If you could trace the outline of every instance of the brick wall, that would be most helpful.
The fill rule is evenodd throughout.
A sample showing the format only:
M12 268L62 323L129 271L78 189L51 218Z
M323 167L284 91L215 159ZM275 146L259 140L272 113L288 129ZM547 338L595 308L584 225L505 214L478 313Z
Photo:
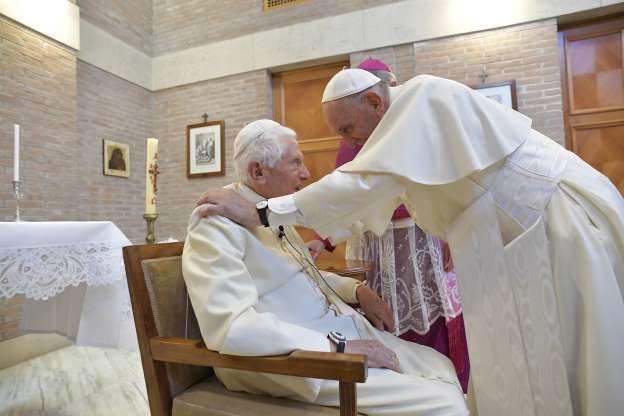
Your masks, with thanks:
M493 83L516 79L518 106L519 111L533 119L533 127L563 145L565 141L564 135L557 39L557 24L555 19L471 34L415 43L415 74L430 74L455 80L470 85L480 84L479 74L484 66L489 76L485 83Z
M76 59L75 52L0 17L0 219L11 220L14 209L11 189L12 169L12 125L16 122L22 125L22 175L24 186L23 215L29 220L113 220L132 241L141 243L146 228L141 217L143 211L145 137L156 136L160 141L161 167L157 238L174 237L183 240L188 217L198 196L207 187L220 186L235 180L231 157L231 148L235 135L245 123L272 115L270 75L263 70L173 88L152 93ZM484 64L489 74L488 83L516 79L519 109L534 119L534 127L563 144L563 131L557 50L556 21L548 20L479 33L395 46L351 54L353 67L369 56L383 59L392 67L401 83L416 74L428 73L453 79L471 85L479 83L478 76ZM262 15L260 0L219 2L212 17L226 23L204 24L209 7L202 2L188 1L182 7L176 2L155 0L154 5L155 26L162 28L155 38L154 53L178 49L214 40L215 31L221 31L224 37L241 35L240 30L253 31L329 15L327 5L338 7L342 12L378 4L371 1L333 2L320 0L301 6ZM188 180L186 176L186 125L199 123L205 111L211 120L224 119L226 126L226 176ZM96 7L95 2L80 0L84 17L139 49L149 52L145 17L137 17L139 3L132 2L134 9L123 9L124 2L111 3L111 7ZM102 142L104 138L129 143L131 155L130 179L102 175ZM0 301L0 332L15 336L15 310L21 308L22 299L16 298L10 303ZM218 11L223 2L250 10L239 10L240 18L227 15L233 11ZM126 33L120 28L135 24L143 27L140 32ZM188 34L181 23L187 13ZM237 22L248 19L249 27ZM126 18L114 18L117 12Z
M263 0L240 0L218 1L192 0L181 1L171 0L153 0L154 35L154 54L157 55L261 31L322 18L396 2L401 0L310 0L298 5L275 9L269 12L263 12Z
M83 190L79 195L78 203L82 219L87 220L112 220L133 243L143 243L146 231L145 222L142 217L144 205L146 147L146 137L153 137L153 93L99 69L87 63L78 61L78 99L77 116L80 150L81 177L84 182ZM130 148L130 177L126 178L103 175L102 139L108 139L128 144Z
M78 137L76 127L76 57L74 52L0 16L0 220L12 221L15 207L12 191L13 167L13 123L21 124L20 173L25 197L21 202L23 217L27 220L75 220L80 218L74 195L82 186L76 161L80 159L78 151ZM17 296L10 299L0 299L0 341L19 335L23 297Z
M76 124L76 72L77 60L74 52L0 16L0 219L12 220L15 206L12 194L13 160L13 123L21 124L20 169L24 198L21 202L23 216L28 220L75 220L79 218L79 210L73 202L76 190L81 186L76 162L79 158Z
M22 215L26 220L113 220L132 241L141 242L145 234L145 225L142 217L144 198L145 138L153 136L153 94L141 88L76 59L75 52L4 18L0 19L0 219L12 221L15 207L12 195L13 155L13 123L21 124L20 171L25 198L21 201ZM131 163L129 179L106 176L102 174L102 138L109 138L130 144ZM18 335L23 298L16 297L8 300L0 299L0 340Z
M402 83L413 77L415 69L414 54L413 44L400 45L359 52L351 54L350 59L351 67L357 67L363 61L368 58L380 59L389 66L397 78L398 82Z
M270 79L267 71L262 70L160 91L155 93L155 135L159 138L161 170L159 198L159 217L156 224L157 240L167 237L184 238L188 217L199 195L208 187L222 186L235 180L234 168L232 162L232 143L237 133L245 124L260 118L271 118L272 110ZM208 113L210 120L225 120L226 158L226 176L220 177L186 179L186 125L200 123L204 112Z
M80 16L86 20L144 53L148 55L152 55L153 13L152 0L107 0L104 2L100 0L78 0L77 4L80 9Z

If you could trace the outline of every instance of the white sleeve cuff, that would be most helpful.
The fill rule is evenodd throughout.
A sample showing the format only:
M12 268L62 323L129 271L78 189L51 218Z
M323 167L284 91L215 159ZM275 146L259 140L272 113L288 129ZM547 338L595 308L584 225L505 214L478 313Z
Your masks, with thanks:
M287 225L305 225L302 214L298 209L295 203L294 194L268 199L268 210L267 215L270 226Z
M286 214L293 213L297 211L297 209L293 195L289 194L284 196L273 198L268 199L268 207L273 213L278 214Z

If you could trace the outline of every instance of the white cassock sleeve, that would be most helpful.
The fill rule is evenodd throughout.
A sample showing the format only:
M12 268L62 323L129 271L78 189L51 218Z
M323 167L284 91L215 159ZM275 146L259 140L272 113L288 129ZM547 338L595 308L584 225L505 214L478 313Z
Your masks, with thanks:
M183 254L183 272L191 301L207 348L226 354L253 356L260 356L286 354L299 349L318 351L330 351L330 346L325 334L282 321L273 314L265 312L259 313L254 307L258 300L258 291L251 275L244 262L246 239L246 230L232 222L221 217L212 217L208 219L191 219Z
M334 241L344 240L347 235L344 231L356 227L360 230L370 230L380 235L387 229L394 211L401 203L400 197L404 194L405 189L403 181L400 177L388 174L369 174L347 173L336 170L294 194L277 198L269 199L269 222L272 226L297 224L311 227L324 238L330 237Z
M359 302L356 294L357 288L363 284L363 283L351 277L343 276L330 272L322 271L325 280L329 285L344 302L351 304L358 304Z

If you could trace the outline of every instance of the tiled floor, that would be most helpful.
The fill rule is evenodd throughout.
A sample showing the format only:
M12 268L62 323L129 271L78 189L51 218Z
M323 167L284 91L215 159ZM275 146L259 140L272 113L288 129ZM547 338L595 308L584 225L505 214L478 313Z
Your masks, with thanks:
M122 350L88 347L69 346L9 367L0 371L0 415L5 416L47 415L62 416L113 415L136 416L150 415L139 353Z

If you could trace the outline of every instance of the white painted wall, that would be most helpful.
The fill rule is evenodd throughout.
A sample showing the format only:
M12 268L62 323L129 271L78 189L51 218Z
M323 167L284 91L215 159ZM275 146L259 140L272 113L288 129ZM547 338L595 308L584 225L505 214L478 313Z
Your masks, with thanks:
M79 8L74 4L67 0L0 0L0 14L5 16L21 24L50 38L77 50L80 50L80 32L79 27L80 23L79 12Z
M78 18L78 7L66 0L0 0L0 13L76 49L80 49L80 59L152 91L232 75L249 71L275 67L336 56L344 56L354 52L492 29L586 11L623 2L611 0L410 0L291 25L209 44L151 58L108 33L85 21Z
M82 44L78 57L81 60L145 88L149 90L153 90L152 79L152 61L150 57L94 25L81 18L80 31L80 36Z
M248 71L269 68L328 57L349 54L354 52L491 29L555 17L596 8L612 4L613 0L407 0L400 2L287 26L155 57L153 61L153 89L157 90Z

